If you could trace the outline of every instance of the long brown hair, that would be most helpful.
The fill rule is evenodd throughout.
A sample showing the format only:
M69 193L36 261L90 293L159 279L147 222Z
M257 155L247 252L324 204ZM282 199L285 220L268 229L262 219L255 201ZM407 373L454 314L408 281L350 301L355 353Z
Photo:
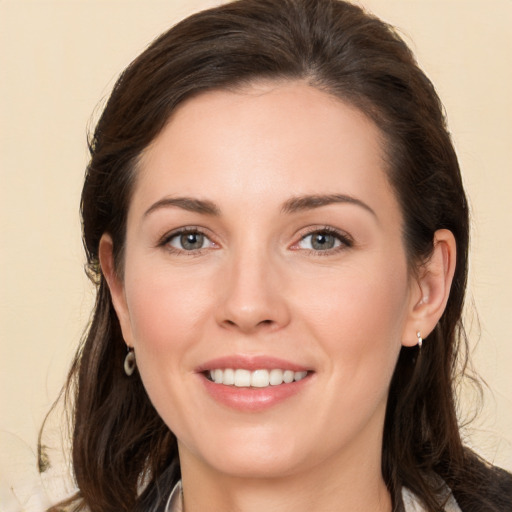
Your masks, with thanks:
M67 383L68 396L73 398L73 468L80 493L70 501L98 512L159 509L169 489L180 477L176 439L152 407L137 371L130 379L122 371L126 348L98 260L99 239L106 232L112 236L117 271L122 275L126 219L140 154L160 132L178 104L201 91L235 87L257 80L302 80L359 108L376 123L385 137L389 179L401 206L405 224L403 236L411 270L416 268L431 255L435 230L446 228L455 235L457 246L457 261L452 289L444 314L420 352L403 347L391 384L384 428L381 470L398 510L400 487L408 486L432 512L441 508L438 476L452 488L459 502L474 510L497 510L483 497L482 486L488 485L487 473L474 455L463 447L459 433L454 398L454 381L461 367L457 360L465 343L461 319L467 277L468 209L456 155L446 127L442 105L430 81L417 65L409 48L391 27L352 4L336 0L240 0L190 16L154 41L119 77L89 144L91 157L86 174L81 203L83 237L89 275L98 288L91 325L73 363Z

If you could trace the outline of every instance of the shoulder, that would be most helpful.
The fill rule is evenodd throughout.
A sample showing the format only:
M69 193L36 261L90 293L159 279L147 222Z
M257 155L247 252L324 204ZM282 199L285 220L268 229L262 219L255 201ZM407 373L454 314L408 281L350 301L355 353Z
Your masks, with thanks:
M490 465L477 456L468 458L466 479L463 478L452 487L454 496L459 504L462 512L480 512L484 511L495 512L508 512L512 511L512 474L498 467Z
M439 503L443 503L442 512L512 512L512 474L500 468L488 464L477 457L469 459L464 474L451 480L449 486L441 480L437 479L440 489L438 498ZM401 494L403 505L399 509L405 512L430 512L421 499L408 488L404 487Z
M417 496L413 492L406 488L402 488L403 511L406 512L429 512L428 511ZM449 488L445 486L444 490L440 499L445 502L443 509L444 512L462 512Z

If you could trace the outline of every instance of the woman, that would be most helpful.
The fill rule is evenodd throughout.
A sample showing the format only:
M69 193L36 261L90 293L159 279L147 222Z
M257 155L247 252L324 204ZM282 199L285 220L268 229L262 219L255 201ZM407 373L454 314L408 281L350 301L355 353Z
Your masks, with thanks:
M119 78L90 143L91 155L82 196L83 232L90 273L99 288L92 324L71 370L68 389L76 389L72 461L80 493L71 502L92 510L280 510L507 510L512 502L511 476L486 465L461 444L454 404L453 383L459 343L465 343L461 317L467 273L468 213L457 160L445 125L439 98L402 40L390 28L352 4L330 0L243 0L189 17L154 42Z

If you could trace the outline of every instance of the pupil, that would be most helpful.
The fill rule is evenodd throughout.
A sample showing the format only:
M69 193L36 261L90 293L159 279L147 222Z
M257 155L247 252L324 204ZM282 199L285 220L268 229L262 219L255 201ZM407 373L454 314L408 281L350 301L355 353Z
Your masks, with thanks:
M200 249L203 245L203 235L199 233L189 233L181 236L181 244L184 249L189 250Z
M334 247L335 240L333 236L326 234L318 233L313 237L312 242L312 246L314 249L318 249L322 250L329 249Z

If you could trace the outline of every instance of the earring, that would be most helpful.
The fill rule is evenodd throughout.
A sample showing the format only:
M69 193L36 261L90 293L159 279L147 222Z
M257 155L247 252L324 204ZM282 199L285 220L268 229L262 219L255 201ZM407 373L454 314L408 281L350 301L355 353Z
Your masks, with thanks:
M136 362L134 350L129 348L126 356L124 362L124 370L127 376L131 376L133 373L136 367Z
M417 331L417 334L418 342L417 344L420 351L422 346L423 341L420 331Z

